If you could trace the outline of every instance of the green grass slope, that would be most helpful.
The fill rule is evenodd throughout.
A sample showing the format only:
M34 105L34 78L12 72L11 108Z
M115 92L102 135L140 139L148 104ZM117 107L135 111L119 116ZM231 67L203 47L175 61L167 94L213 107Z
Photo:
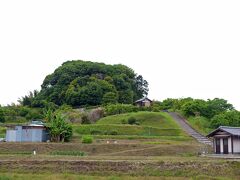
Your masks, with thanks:
M135 113L130 113L111 116L106 117L99 120L96 124L84 125L75 125L74 130L75 134L81 135L90 134L97 136L102 136L100 137L107 136L122 137L127 136L151 137L155 138L161 136L161 137L166 136L171 136L182 137L187 136L178 125L167 113L161 112L137 112ZM139 123L139 125L134 125L124 124L121 122L127 122L130 117L134 117Z
M76 130L77 133L82 134L86 134L105 135L130 135L149 136L175 136L182 135L182 131L179 129L166 129L157 128L149 126L129 125L119 125L111 124L101 125L95 124L97 125L89 125L75 126Z
M134 113L130 113L117 115L109 116L101 119L96 123L99 124L122 124L122 121L127 121L130 117L134 117L139 122L141 126L149 126L157 128L172 129L179 129L179 127L177 123L166 113L162 112L138 112Z
M188 122L193 128L199 132L204 135L206 135L213 131L215 129L210 128L210 120L206 118L200 116L198 117L191 117L187 118Z

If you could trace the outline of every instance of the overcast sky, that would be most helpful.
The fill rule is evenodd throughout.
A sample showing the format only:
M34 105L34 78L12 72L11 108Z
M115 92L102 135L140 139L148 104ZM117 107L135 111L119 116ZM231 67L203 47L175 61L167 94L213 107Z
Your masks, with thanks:
M169 97L173 98L188 97L208 99L218 97L227 99L240 111L240 103L239 99L240 89L239 79L240 75L240 1L223 0L167 0L163 1L159 0L78 0L8 0L0 2L0 104L9 104L16 101L20 97L35 89L40 89L40 86L46 75L51 73L65 61L81 59L112 64L122 63L134 69L137 73L142 75L150 84L149 98L161 100Z

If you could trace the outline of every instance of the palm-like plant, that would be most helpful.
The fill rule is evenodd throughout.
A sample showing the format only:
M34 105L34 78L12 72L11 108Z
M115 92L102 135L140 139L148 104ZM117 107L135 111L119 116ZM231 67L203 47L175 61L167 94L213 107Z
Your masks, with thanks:
M48 112L46 118L48 123L48 127L51 137L51 141L56 142L60 142L60 141L64 142L65 141L69 141L72 135L72 126L70 125L66 122L64 117L59 113L56 114Z

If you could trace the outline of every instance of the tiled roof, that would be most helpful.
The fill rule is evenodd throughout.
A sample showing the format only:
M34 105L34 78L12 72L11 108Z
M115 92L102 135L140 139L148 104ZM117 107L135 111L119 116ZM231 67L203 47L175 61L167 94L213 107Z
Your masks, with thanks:
M235 135L240 136L240 127L233 127L223 126L218 127L222 130L227 132L233 135Z
M136 101L135 102L135 103L140 102L147 100L152 102L149 98L145 97Z
M234 127L224 126L220 126L220 127L212 132L208 135L207 136L207 137L211 137L212 136L217 132L220 130L221 131L222 131L226 132L234 136L240 136L240 127Z

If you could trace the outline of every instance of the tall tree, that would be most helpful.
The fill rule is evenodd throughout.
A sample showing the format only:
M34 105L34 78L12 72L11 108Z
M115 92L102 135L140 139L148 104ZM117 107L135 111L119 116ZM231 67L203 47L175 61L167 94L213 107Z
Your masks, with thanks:
M5 122L4 110L0 105L0 122L3 122L1 123Z
M144 97L142 96L147 96L148 94L149 89L148 87L148 83L147 81L143 79L142 75L136 75L134 86L135 85L134 89L135 87L135 97L134 95L135 100Z

